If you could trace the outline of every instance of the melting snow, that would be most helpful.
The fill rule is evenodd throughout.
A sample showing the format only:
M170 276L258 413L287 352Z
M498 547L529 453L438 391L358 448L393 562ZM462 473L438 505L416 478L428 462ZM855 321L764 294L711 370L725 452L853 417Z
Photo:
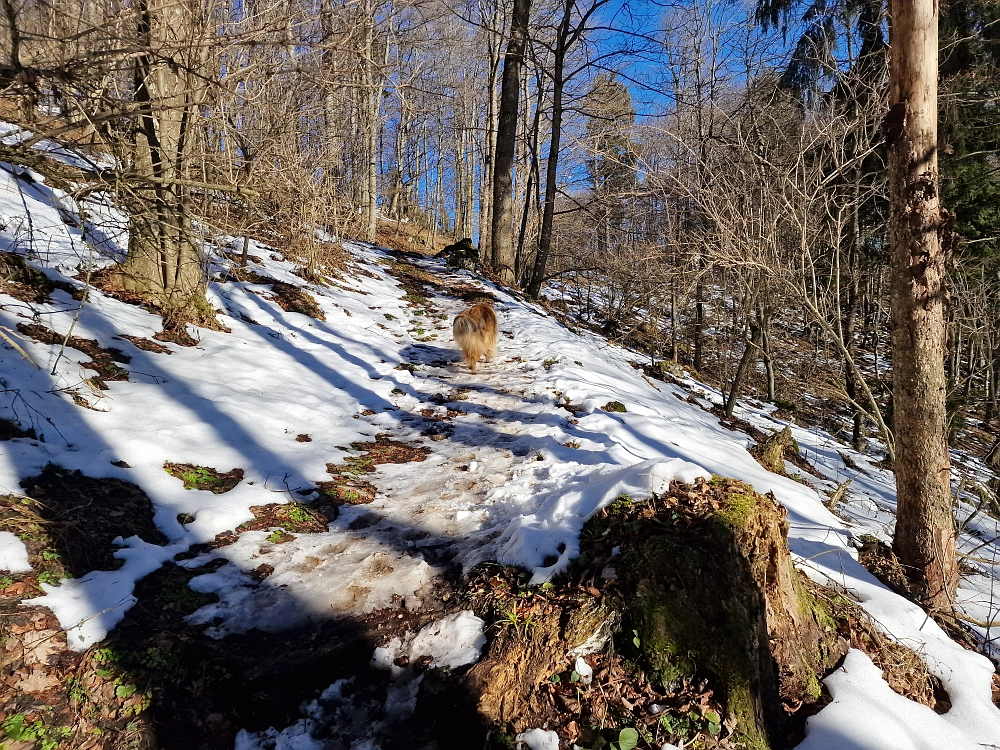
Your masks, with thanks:
M422 657L430 657L429 666L445 668L454 668L474 663L478 660L486 639L483 633L484 621L470 611L463 611L442 618L425 626L418 633L394 638L385 646L376 649L372 660L375 666L397 673L400 668L393 663L404 655L410 663Z
M28 572L32 570L24 544L12 532L0 531L0 571L16 573Z

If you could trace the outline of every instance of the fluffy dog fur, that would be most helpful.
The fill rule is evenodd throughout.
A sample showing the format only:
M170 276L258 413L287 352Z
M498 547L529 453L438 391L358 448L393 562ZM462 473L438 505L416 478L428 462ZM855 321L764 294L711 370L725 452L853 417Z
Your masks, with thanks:
M487 363L495 357L497 342L497 315L489 304L479 303L457 315L453 324L453 334L455 340L461 348L464 360L475 375L479 359L485 355Z

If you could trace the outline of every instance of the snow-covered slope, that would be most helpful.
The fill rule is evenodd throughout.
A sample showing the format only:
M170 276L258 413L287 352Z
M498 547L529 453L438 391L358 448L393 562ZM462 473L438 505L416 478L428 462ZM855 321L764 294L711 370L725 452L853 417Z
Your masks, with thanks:
M885 630L922 654L949 692L953 708L942 717L891 692L862 654L855 652L829 681L835 701L811 720L807 748L958 748L1000 745L1000 713L991 701L992 664L950 640L920 609L890 592L858 563L846 523L826 509L814 488L765 471L748 453L749 437L725 428L681 387L649 380L629 362L635 356L591 334L572 332L541 310L433 259L412 261L435 275L438 291L422 301L406 298L383 250L349 243L352 264L335 286L307 285L283 257L253 242L254 272L311 291L327 320L284 311L264 284L212 282L208 294L230 332L190 329L199 341L193 348L164 343L170 354L143 351L121 336L150 339L162 327L159 317L93 290L84 306L57 289L51 303L30 304L0 295L0 328L30 356L30 362L5 342L0 348L0 416L34 429L39 438L0 442L0 493L14 493L49 462L92 475L137 483L153 500L156 523L170 542L160 546L135 537L121 541L122 567L49 586L35 603L52 608L76 649L99 642L134 603L134 583L179 553L253 518L251 507L315 497L316 483L330 479L326 468L358 453L349 446L382 436L430 451L421 463L384 464L366 478L377 488L371 504L344 507L326 532L275 545L266 531L251 531L184 564L196 566L215 556L230 562L191 584L220 598L190 617L217 638L255 628L276 630L332 613L355 615L389 607L417 608L452 560L466 569L485 559L524 565L540 583L564 568L579 549L577 537L585 519L622 493L642 498L670 481L720 474L745 480L761 492L772 492L789 510L791 552L808 575L854 596ZM122 246L121 217L109 206L90 204L87 234L63 221L79 207L41 182L28 183L0 171L1 247L23 254L52 278L70 283L79 265L109 263ZM469 286L494 294L502 330L498 358L473 375L459 365L448 322L466 304L446 291ZM110 381L105 392L90 388L84 354L17 335L16 324L30 322L120 349L130 357L128 381ZM245 471L242 483L224 495L189 489L163 469L165 461ZM845 470L830 436L797 428L796 436L831 476ZM891 510L891 481L874 469L857 483L879 499L879 513ZM763 426L779 426L763 408L745 407L740 415ZM265 588L250 574L263 564L273 568ZM857 517L867 498L860 493L849 507ZM980 521L982 533L997 533L995 522ZM621 402L626 411L604 411L609 402ZM889 719L900 729L886 740Z

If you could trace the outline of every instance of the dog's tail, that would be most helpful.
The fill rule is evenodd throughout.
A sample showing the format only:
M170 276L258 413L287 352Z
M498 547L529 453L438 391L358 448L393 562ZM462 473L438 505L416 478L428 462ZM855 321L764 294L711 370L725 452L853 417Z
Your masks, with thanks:
M468 316L460 314L455 319L453 325L454 336L458 340L475 334L480 330L480 326Z

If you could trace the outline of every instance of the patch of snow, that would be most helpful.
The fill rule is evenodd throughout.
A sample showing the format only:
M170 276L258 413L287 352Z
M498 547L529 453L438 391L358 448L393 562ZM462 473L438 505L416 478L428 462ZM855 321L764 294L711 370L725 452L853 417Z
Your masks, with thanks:
M982 750L982 746L948 720L947 715L939 716L932 709L907 699L892 691L882 677L882 673L863 652L852 649L839 669L825 679L825 683L832 696L832 702L818 713L807 720L807 735L797 750L944 750Z
M32 570L28 557L27 549L21 540L11 532L5 531L0 531L0 571L15 573L24 573Z
M593 675L593 669L582 657L578 657L575 662L574 669L580 676L580 680L584 685L588 685L591 683Z
M419 691L419 687L423 679L423 674L415 676L411 675L395 679L387 690L384 708L388 719L397 721L412 716L415 710Z
M39 584L45 595L37 598L24 600L23 605L43 605L51 610L66 633L68 648L77 651L82 651L99 642L121 621L137 600L132 594L135 582L156 570L175 555L185 550L185 545L159 546L145 542L136 535L125 540L116 540L123 546L114 552L115 557L124 561L124 565L115 571L93 571L78 579L64 579L60 585Z
M194 591L217 594L220 600L196 610L186 620L196 626L220 618L221 622L206 629L206 633L216 639L232 633L244 633L253 628L270 632L297 626L315 617L327 617L331 611L354 611L366 613L381 609L419 605L421 592L434 581L435 571L422 557L406 555L383 542L378 535L351 534L343 514L333 532L301 535L290 541L277 544L268 541L269 531L244 532L235 543L181 563L185 567L198 568L214 558L228 559L229 563L214 572L193 578L189 585ZM261 582L249 574L263 565L273 566L273 572Z
M474 663L478 660L486 640L483 630L485 623L471 611L466 610L447 616L427 625L418 632L409 643L408 648L410 657L431 656L431 665L444 668L454 668Z
M622 495L635 499L647 499L653 494L664 491L674 479L688 484L699 478L709 478L712 474L699 466L680 459L649 459L624 468L610 467L583 473L563 484L559 489L542 496L534 512L513 518L504 533L499 552L499 561L506 564L522 565L532 570L531 586L544 583L567 568L571 560L579 555L579 535L586 521L597 512ZM554 545L559 547L557 560L547 566L542 561L552 553Z
M324 750L327 746L323 742L313 739L310 733L313 723L311 719L303 719L295 724L279 732L272 727L258 734L253 734L241 729L235 738L235 750Z
M406 671L394 664L402 657L411 663L423 657L430 657L429 667L452 668L476 663L487 640L483 631L485 622L470 611L466 610L446 616L425 626L416 633L408 633L402 637L395 637L386 645L375 649L372 661L372 666L389 671L396 677Z
M532 728L520 733L516 735L515 740L529 750L559 750L559 738L557 733L553 731L536 728Z

